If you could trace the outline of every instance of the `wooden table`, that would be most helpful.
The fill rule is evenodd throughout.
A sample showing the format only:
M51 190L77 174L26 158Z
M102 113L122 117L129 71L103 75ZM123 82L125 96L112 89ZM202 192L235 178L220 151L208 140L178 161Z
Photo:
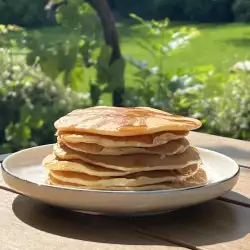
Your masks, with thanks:
M76 250L106 250L115 249L120 250L133 249L138 250L145 249L152 250L171 249L175 250L192 249L237 250L250 250L250 142L241 141L198 133L190 133L189 140L195 145L211 149L225 154L235 159L241 166L241 173L237 186L225 196L201 205L157 216L132 218L114 218L86 215L52 207L16 194L6 187L0 178L0 250L41 250L45 249Z

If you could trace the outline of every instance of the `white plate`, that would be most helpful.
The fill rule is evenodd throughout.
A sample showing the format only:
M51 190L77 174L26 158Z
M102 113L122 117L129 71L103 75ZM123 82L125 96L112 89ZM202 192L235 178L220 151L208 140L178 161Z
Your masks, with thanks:
M230 190L235 186L238 179L239 171L239 167L237 163L228 157L212 151L201 148L199 148L204 165L204 167L208 174L210 180L210 184L203 186L171 190L149 191L106 191L79 189L56 187L44 184L46 180L47 173L41 163L45 156L52 152L52 145L47 145L36 147L20 151L9 156L4 160L2 170L5 182L12 188L18 192L32 198L37 199L49 204L71 209L90 213L120 215L149 214L160 213L185 207L201 203L220 196Z

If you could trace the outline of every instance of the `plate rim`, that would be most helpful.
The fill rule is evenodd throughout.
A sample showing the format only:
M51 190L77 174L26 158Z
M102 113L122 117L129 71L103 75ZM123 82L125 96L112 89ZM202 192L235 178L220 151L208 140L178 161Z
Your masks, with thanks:
M55 145L53 144L44 144L46 145L42 145L28 148L18 151L7 156L1 164L1 170L6 174L12 178L16 179L19 181L25 182L35 186L47 188L56 189L67 191L80 192L98 193L113 194L119 194L123 195L128 194L160 194L178 192L189 191L199 189L206 189L223 183L233 179L239 175L240 171L240 165L234 160L228 156L218 152L208 149L201 147L196 147L198 150L210 152L216 154L217 156L225 158L230 161L237 167L237 172L236 170L235 174L228 178L222 179L222 180L211 183L204 185L199 185L197 186L172 189L162 190L106 190L90 189L78 188L58 186L55 186L44 183L38 183L28 180L27 180L15 175L7 169L6 169L5 165L8 160L12 157L25 151L33 150L47 147Z

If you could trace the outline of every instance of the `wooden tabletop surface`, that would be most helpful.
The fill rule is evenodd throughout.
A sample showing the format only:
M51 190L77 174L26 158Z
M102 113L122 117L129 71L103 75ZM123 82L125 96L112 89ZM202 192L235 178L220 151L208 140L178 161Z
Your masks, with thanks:
M238 183L234 189L224 196L200 205L156 216L131 218L112 218L101 216L95 216L62 210L16 194L4 184L1 176L0 178L0 250L42 250L46 248L58 250L81 250L124 250L131 249L140 250L144 249L153 250L170 249L174 250L193 249L234 250L250 250L250 142L243 141L197 133L190 133L189 139L193 145L208 148L227 155L236 160L241 165L241 173Z

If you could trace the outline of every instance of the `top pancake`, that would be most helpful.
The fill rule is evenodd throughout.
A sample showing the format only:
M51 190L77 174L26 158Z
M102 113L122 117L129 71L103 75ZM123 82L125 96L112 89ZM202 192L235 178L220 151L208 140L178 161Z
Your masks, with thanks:
M119 107L98 106L90 108L75 110L63 117L57 120L54 124L59 131L74 132L81 132L98 134L102 135L119 136L131 136L156 133L166 131L188 131L199 128L201 126L201 122L195 119L171 114L160 110L146 107L126 108Z

